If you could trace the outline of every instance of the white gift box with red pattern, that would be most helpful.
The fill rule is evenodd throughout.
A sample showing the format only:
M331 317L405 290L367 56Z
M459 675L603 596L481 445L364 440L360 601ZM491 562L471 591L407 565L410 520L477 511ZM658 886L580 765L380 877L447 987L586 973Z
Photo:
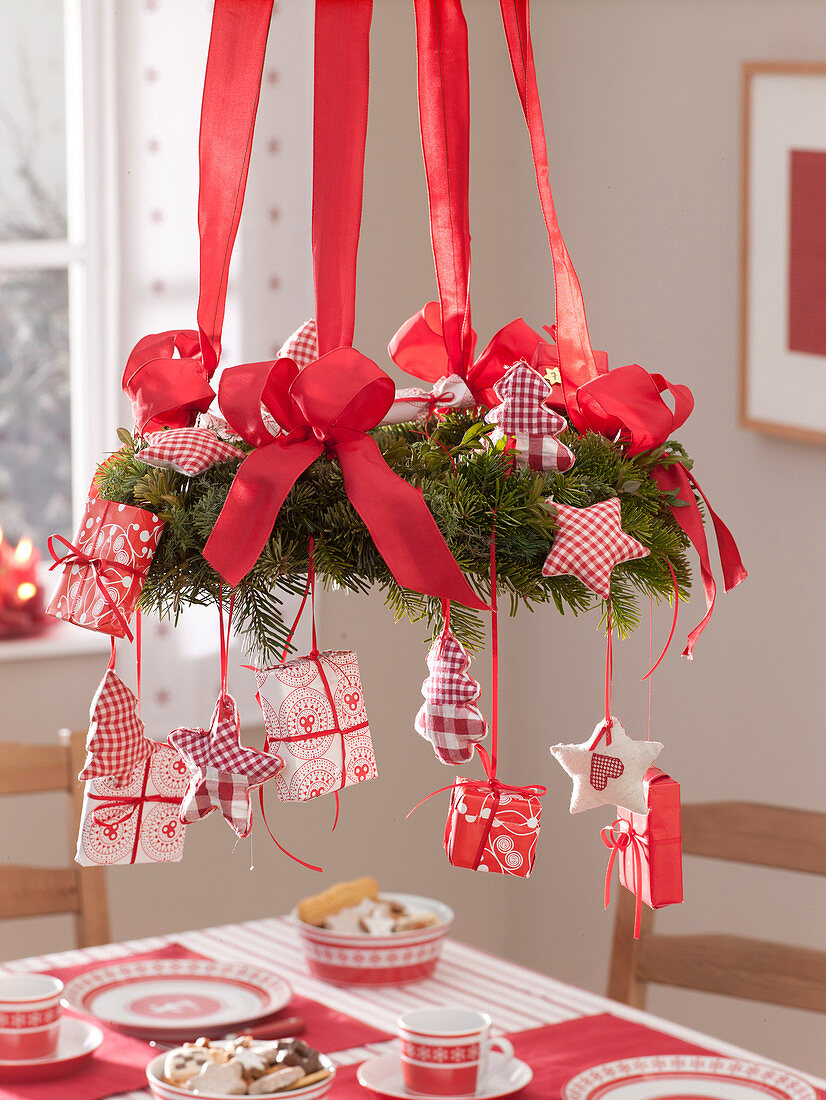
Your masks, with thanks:
M274 780L281 801L303 801L375 778L377 770L356 656L352 651L321 651L265 669L256 670L257 698L262 710L267 734L265 750L284 759L284 767Z
M86 782L77 849L76 862L87 866L181 861L186 827L179 820L181 802L188 786L189 776L180 754L168 743L153 742L149 759L137 765L125 779L110 777L97 778Z

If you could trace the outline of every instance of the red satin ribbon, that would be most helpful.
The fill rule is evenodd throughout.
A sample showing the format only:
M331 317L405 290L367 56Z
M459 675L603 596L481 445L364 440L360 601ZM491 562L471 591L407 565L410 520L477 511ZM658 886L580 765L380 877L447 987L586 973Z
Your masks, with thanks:
M107 566L115 567L138 578L142 575L133 568L117 561L90 557L62 536L54 534L48 537L47 545L54 562L49 568L49 572L61 565L66 568L75 564L91 568L96 585L103 599L122 628L126 637L132 643L133 637L127 621L103 583L100 571ZM69 552L61 556L56 553L53 543L56 539L66 547Z
M314 100L312 240L319 356L342 346L352 346L354 332L357 253L362 209L363 170L368 106L369 65L369 36L373 0L316 0Z
M642 856L647 850L647 841L637 833L629 821L618 818L609 826L604 827L600 834L604 844L610 849L610 853L606 873L604 889L604 906L606 910L610 903L610 895L613 866L618 852L623 851L630 846L632 850L633 879L632 884L635 897L635 912L634 939L640 939L642 900Z
M499 403L493 389L510 365L523 360L532 364L545 342L542 337L521 318L512 321L497 332L480 355L472 361L477 339L475 331L470 328L468 364L451 361L447 346L447 336L443 329L439 302L430 302L401 326L388 344L388 352L397 366L408 373L427 381L434 382L454 372L463 378L478 404L491 407Z
M530 32L528 0L499 0L510 58L518 93L528 128L537 184L552 257L557 319L557 340L563 391L575 428L583 430L577 420L573 396L578 386L598 376L599 371L590 342L581 288L559 227L549 180L549 163Z
M285 496L302 472L325 452L338 458L348 497L366 525L375 544L400 586L438 597L454 599L470 607L483 610L487 605L473 592L451 554L420 492L390 470L368 430L378 424L392 403L395 391L392 380L371 361L350 347L331 351L299 372L292 360L244 365L224 370L220 388L221 409L232 428L256 449L241 463L220 515L204 549L204 556L230 584L237 585L253 566L272 531ZM274 437L263 423L260 408L262 402L285 430Z
M138 342L127 360L122 387L132 402L137 431L142 432L193 424L198 412L205 411L215 395L209 383L219 360L230 260L242 210L273 0L215 0L200 123L198 224L200 240L200 282L197 315L198 331L184 330L148 335Z

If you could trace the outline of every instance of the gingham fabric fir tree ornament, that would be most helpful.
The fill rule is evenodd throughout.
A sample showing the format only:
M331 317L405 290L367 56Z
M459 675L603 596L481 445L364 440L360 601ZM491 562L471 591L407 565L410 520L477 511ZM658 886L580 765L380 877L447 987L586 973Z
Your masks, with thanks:
M513 441L516 464L537 471L566 471L574 464L574 454L555 437L569 426L564 418L544 405L544 401L552 395L549 382L523 361L512 366L493 389L502 402L490 410L485 419L497 427L490 438L494 441L505 437Z
M620 502L618 498L612 498L586 508L580 508L559 504L550 499L545 502L555 512L556 530L552 546L542 570L544 576L574 575L590 589L605 599L609 598L611 573L615 566L623 562L648 556L651 551L622 530Z
M471 661L468 654L449 629L449 612L446 608L443 630L433 643L427 657L429 675L424 681L421 688L425 701L415 718L415 729L423 737L430 741L439 760L446 765L456 765L467 762L472 758L475 744L483 740L487 731L487 722L476 705L481 692L480 684L467 672Z
M138 699L115 672L111 661L92 700L89 730L86 744L87 756L84 766L78 777L82 781L105 777L125 777L150 756L153 743L145 734L145 727L138 714Z
M246 837L251 829L250 791L275 777L284 766L281 758L242 746L240 742L240 723L235 702L231 696L224 694L217 702L209 731L198 728L180 728L169 734L169 743L179 751L190 774L190 781L181 806L180 820L185 824L194 823L217 809L240 838Z
M662 743L651 741L637 741L629 737L617 717L611 716L610 725L604 717L596 727L590 740L579 744L557 744L550 751L573 781L573 787L570 808L572 814L607 804L621 806L635 813L648 814L644 783L644 775L664 747Z

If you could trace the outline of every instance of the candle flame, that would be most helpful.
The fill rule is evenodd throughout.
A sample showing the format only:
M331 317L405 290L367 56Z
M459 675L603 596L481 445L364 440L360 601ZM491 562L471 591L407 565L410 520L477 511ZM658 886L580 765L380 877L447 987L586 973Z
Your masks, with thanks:
M0 544L2 544L3 540L3 530L1 526L0 528Z
M14 552L15 561L21 564L26 562L31 558L33 550L33 545L31 539L27 538L22 538L18 543Z
M36 594L37 589L34 583L30 582L22 582L17 589L17 595L20 600L25 602L31 599Z

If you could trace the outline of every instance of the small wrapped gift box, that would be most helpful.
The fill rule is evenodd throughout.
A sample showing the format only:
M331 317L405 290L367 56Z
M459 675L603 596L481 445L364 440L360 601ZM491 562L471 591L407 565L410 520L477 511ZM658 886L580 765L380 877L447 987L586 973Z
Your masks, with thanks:
M545 792L543 788L520 788L510 787L495 780L476 780L457 777L453 785L445 833L445 850L452 865L471 869L528 877L532 872L540 826L541 811L540 794Z
M654 909L683 902L681 825L680 812L680 786L674 779L656 767L650 767L644 775L644 790L649 812L645 815L632 812L622 807L617 807L618 816L613 825L602 830L603 841L611 850L606 877L605 895L607 908L610 890L610 878L614 860L618 862L620 883L636 895L637 905L635 936L639 936L640 908L643 903Z
M164 526L152 512L93 496L87 503L74 546L60 536L51 536L48 547L56 561L52 568L62 565L63 571L56 589L46 609L47 613L85 628L118 637L132 638L128 623L134 610ZM55 542L62 543L67 551L62 555L55 547Z
M107 777L92 779L86 783L75 861L85 866L181 861L186 827L179 820L182 799L188 786L188 772L180 754L168 743L153 742L150 756L123 778Z
M284 767L274 779L281 801L303 801L375 778L377 771L356 655L349 651L322 651L256 672L257 698L262 710L267 734L265 751L284 759Z

